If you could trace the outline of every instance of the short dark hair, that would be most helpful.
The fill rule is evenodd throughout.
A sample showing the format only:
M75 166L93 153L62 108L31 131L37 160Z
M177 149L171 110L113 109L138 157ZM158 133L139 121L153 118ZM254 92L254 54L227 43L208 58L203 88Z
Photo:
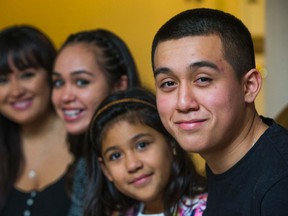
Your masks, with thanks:
M166 22L158 31L153 39L152 48L152 65L154 70L154 56L157 45L161 42L177 39L190 36L199 36L218 35L222 42L224 58L229 62L236 73L239 79L251 69L255 67L255 57L253 43L251 35L249 31L242 21L230 14L219 10L206 8L198 8L187 10L176 15Z

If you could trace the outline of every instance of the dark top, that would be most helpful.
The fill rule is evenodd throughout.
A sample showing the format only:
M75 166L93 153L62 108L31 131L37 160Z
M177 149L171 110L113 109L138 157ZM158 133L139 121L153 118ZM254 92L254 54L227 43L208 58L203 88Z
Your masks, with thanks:
M88 183L88 179L87 164L85 159L83 158L82 158L78 160L75 171L74 176L73 186L72 190L71 199L72 200L71 205L68 216L83 216L84 212L84 205L86 192Z
M214 175L211 170L207 166L208 188L208 198L207 207L204 213L204 216L273 216L288 216L288 131L275 123L272 119L262 118L263 121L270 126L255 144L253 148L235 165L223 174Z
M37 191L25 192L20 191L14 188L12 190L9 194L7 202L4 209L4 214L0 216L67 216L70 205L70 199L65 189L65 176L61 178L53 184L50 185L42 191L38 192Z

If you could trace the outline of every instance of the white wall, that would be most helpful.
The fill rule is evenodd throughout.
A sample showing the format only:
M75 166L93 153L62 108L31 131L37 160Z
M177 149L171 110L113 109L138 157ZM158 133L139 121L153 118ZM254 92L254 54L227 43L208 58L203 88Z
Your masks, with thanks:
M266 0L266 40L265 44L266 48L266 63L267 73L265 91L265 105L266 115L271 117L275 117L288 102L288 0Z

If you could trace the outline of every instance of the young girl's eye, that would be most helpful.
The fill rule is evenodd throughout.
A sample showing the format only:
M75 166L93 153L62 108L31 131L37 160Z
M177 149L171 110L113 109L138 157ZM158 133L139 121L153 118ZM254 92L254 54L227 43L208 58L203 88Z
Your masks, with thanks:
M113 161L119 159L121 156L122 155L118 152L116 152L109 155L109 160Z
M76 81L76 85L80 87L84 87L88 85L90 82L90 81L83 79L79 79L77 80Z
M145 141L141 141L142 142L138 142L136 145L136 147L139 151L140 150L147 148L147 147L149 144L149 142Z

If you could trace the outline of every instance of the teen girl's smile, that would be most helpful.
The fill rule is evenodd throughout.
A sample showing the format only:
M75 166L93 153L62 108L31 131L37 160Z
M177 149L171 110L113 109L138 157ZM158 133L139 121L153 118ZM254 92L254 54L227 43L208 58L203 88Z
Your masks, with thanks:
M95 60L94 48L84 43L80 44L68 45L59 54L55 62L53 76L53 89L52 100L58 115L64 120L68 132L72 134L80 134L86 131L89 125L89 123L95 110L103 99L110 93L110 87L103 71L101 71Z

